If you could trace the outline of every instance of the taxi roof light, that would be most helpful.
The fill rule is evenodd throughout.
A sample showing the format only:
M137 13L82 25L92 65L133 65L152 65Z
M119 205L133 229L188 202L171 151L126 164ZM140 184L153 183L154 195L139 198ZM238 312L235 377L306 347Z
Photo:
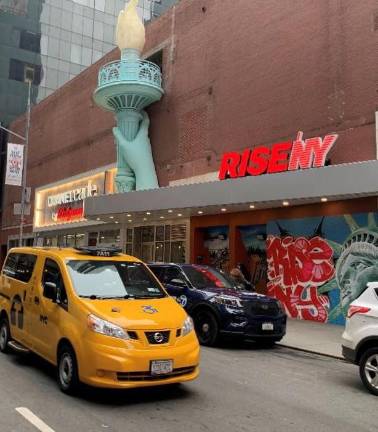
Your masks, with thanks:
M121 248L111 247L103 247L89 246L85 246L83 247L75 247L76 250L84 254L88 255L104 257L109 257L117 255L123 252Z

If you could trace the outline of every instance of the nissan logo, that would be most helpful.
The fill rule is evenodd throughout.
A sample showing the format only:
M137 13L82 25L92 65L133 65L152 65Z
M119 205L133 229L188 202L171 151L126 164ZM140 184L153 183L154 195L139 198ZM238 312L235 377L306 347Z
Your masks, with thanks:
M162 333L158 332L157 332L155 333L154 334L154 338L157 343L162 343L164 341L164 337Z

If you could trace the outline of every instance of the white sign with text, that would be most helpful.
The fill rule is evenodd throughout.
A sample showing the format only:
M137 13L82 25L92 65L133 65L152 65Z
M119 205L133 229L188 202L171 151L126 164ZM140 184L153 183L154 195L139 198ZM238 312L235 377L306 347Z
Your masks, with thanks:
M24 146L19 144L8 143L7 160L5 183L6 185L21 186L22 184L23 162L24 150Z

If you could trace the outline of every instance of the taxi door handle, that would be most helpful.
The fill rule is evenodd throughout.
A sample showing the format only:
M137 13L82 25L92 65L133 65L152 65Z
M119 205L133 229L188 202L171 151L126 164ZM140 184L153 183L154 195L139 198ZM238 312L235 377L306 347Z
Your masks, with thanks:
M34 297L34 303L38 305L39 305L40 301L39 302L39 297Z

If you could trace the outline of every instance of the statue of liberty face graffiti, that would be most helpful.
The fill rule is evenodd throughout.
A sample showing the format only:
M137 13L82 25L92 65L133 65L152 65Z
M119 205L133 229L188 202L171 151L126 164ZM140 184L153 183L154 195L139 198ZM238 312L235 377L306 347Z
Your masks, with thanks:
M368 227L360 228L350 215L346 215L345 218L351 229L352 233L346 240L343 245L341 253L336 265L336 280L340 290L340 305L344 315L348 307L351 302L360 296L360 295L366 288L368 282L374 281L378 281L378 227L376 223L374 214L370 213L368 217Z

